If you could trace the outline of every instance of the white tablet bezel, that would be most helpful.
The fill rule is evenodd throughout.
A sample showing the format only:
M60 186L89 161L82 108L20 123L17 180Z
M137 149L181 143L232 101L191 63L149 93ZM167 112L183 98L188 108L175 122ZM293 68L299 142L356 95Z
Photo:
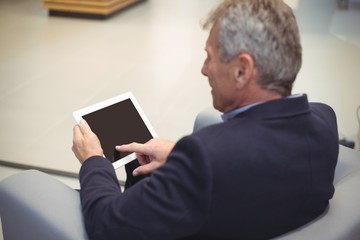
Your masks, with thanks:
M146 126L153 138L157 137L157 135L154 129L150 123L150 122L146 116L132 92L126 92L126 93L116 96L86 107L75 111L74 110L73 115L77 123L79 123L82 118L83 120L83 116L96 111L107 107L120 102L126 100L130 99ZM112 163L115 169L116 169L136 159L136 157L135 153L132 153L122 158L117 160Z

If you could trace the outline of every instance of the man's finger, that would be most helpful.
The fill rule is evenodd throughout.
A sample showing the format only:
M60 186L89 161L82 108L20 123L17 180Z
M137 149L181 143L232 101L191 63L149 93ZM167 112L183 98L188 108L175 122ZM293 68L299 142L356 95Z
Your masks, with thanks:
M148 174L152 172L159 167L160 164L157 162L151 162L151 163L137 167L133 172L134 177L135 176Z
M78 141L78 139L83 137L83 134L79 125L75 125L73 129L73 141L74 143Z
M146 155L149 153L149 152L146 145L137 143L130 143L132 144L127 144L119 146L116 146L116 150L124 152L131 152L140 153Z
M81 119L78 125L79 125L81 131L84 136L92 134L94 134L91 129L91 128L88 124L86 120L82 119Z

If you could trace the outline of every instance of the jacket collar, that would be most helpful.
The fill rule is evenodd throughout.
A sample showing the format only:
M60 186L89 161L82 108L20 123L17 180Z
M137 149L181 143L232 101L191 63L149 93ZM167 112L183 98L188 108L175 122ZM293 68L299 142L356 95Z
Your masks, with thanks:
M285 118L308 113L310 110L308 99L306 94L302 94L304 95L298 97L292 98L283 98L264 102L236 115L234 118L247 118L262 119Z

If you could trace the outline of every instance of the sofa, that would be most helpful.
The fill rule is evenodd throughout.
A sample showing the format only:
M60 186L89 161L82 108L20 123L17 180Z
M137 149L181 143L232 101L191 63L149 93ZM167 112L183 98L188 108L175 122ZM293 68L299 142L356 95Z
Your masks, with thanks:
M0 182L0 210L4 239L9 240L27 239L68 240L83 240L88 239L84 226L83 219L78 191L69 187L48 174L35 170L26 170L6 178ZM305 240L309 239L324 240L360 240L360 152L340 145L340 151L334 179L335 193L326 212L311 222L297 229L276 238L278 240ZM207 109L198 114L194 126L194 131L209 125L221 121L219 113L212 109Z

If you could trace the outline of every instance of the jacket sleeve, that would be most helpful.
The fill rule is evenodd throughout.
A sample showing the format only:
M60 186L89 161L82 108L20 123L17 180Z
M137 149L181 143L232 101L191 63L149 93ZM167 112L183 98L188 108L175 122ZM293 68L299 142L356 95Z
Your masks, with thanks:
M204 220L210 202L211 180L210 168L200 141L193 137L187 137L179 141L169 156L165 165L154 172L147 178L122 193L119 186L114 169L109 161L101 157L92 157L85 162L80 170L81 198L86 228L90 239L138 239L174 239L193 234L199 230Z

